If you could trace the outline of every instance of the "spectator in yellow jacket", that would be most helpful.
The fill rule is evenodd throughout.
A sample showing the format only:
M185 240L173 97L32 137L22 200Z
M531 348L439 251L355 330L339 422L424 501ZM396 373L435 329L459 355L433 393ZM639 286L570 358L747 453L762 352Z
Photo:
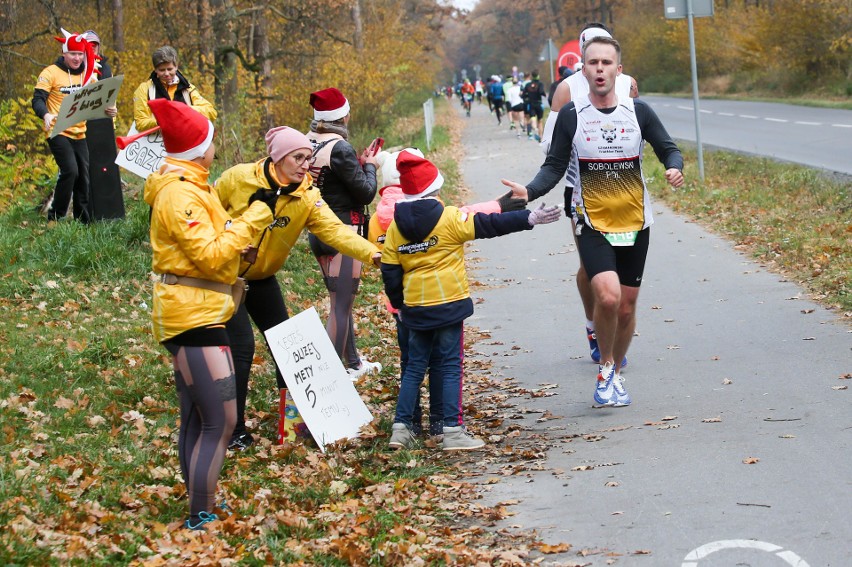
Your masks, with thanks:
M184 525L193 530L205 530L205 524L219 519L214 511L218 479L236 419L236 395L234 366L225 325L235 310L234 288L242 254L253 240L272 222L272 203L262 194L256 195L242 216L234 218L225 211L207 180L214 153L212 122L186 105L158 99L147 102L161 127L166 153L165 163L158 173L152 173L145 182L144 199L151 206L150 239L153 253L152 268L157 275L153 291L153 335L172 355L176 387L180 403L179 459L189 501L190 514Z
M381 254L378 248L346 226L321 198L320 191L313 187L313 179L308 171L312 154L310 139L300 132L285 125L268 130L265 138L268 156L257 162L237 165L225 171L216 182L216 190L223 206L232 216L240 215L247 208L249 198L258 191L264 192L274 204L274 220L252 242L249 252L243 256L239 272L249 284L246 300L227 325L234 356L237 390L237 423L229 447L242 451L253 443L253 437L246 429L244 417L250 371L255 349L254 335L249 320L249 316L262 332L288 319L289 315L276 276L303 230L307 229L322 241L361 262L378 264ZM287 387L279 370L275 367L278 389Z
M178 69L178 56L176 50L170 46L163 46L154 51L152 55L152 62L154 69L148 79L139 85L133 95L134 113L134 121L139 132L158 126L147 104L148 100L161 99L166 99L187 104L207 118L212 122L217 118L217 112L214 106L201 95L197 88L186 79Z

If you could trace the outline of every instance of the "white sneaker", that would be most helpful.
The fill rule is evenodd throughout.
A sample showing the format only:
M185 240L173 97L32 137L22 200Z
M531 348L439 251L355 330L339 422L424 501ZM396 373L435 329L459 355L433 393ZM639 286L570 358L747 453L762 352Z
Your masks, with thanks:
M354 383L362 376L366 374L379 374L383 368L381 363L368 361L366 358L362 357L360 359L361 364L359 368L355 369L347 369L351 379Z
M624 386L625 379L619 374L615 374L612 384L614 390L613 407L624 407L630 405L631 399Z

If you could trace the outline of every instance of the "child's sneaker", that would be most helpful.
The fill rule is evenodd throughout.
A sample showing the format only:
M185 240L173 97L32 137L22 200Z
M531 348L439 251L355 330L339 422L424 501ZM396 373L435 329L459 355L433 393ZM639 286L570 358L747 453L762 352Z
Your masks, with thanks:
M615 373L614 368L611 362L607 362L605 365L599 366L599 372L597 376L597 383L594 395L594 401L600 406L613 406L616 402L615 388L613 382L615 378Z
M459 426L451 427L443 426L443 436L442 451L473 450L481 448L485 446L485 442L481 439L468 432L464 426Z
M625 380L620 374L616 374L613 382L613 386L615 394L613 406L616 407L624 407L630 405L631 399L623 384Z
M413 446L416 440L415 436L409 428L403 423L394 423L392 426L392 434L389 443L389 447L392 449L407 449Z
M184 526L185 528L196 531L206 531L205 524L218 520L218 515L203 511L198 513L197 517L193 518L192 516L185 521Z

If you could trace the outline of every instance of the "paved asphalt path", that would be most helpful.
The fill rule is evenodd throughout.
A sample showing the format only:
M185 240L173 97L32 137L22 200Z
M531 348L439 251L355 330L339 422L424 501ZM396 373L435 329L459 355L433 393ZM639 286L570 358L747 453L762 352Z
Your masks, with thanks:
M833 389L852 382L840 377L852 373L852 325L808 299L802 289L748 259L728 242L656 203L650 251L638 307L638 325L624 376L634 404L624 409L592 409L592 397L597 367L589 358L583 314L573 278L579 262L567 219L532 231L471 243L467 253L476 260L469 275L489 288L473 287L476 311L466 324L490 331L491 337L476 344L470 357L493 360L495 380L514 378L518 385L556 394L550 397L510 399L505 419L522 407L559 416L538 424L539 412L516 421L547 441L545 466L487 484L496 471L482 471L484 504L520 500L507 508L516 514L498 523L499 529L536 530L546 543L571 543L572 551L545 557L550 564L677 566L852 566L852 391ZM475 106L463 134L463 175L477 202L501 193L501 176L524 183L532 179L543 159L537 144L498 126L485 106ZM562 188L555 188L543 201L562 202ZM605 550L585 557L576 554L581 549Z
M852 175L852 111L846 110L795 106L787 104L706 99L699 102L702 145L713 146L804 164L816 168ZM643 96L642 99L651 104L673 137L694 142L696 138L695 119L693 100L672 97Z

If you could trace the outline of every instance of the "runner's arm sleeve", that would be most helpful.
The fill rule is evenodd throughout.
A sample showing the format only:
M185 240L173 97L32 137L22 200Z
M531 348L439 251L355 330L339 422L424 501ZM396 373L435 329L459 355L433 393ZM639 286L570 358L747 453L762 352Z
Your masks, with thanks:
M549 192L563 177L568 167L572 152L573 140L577 127L577 116L573 102L559 110L554 128L553 135L547 157L534 179L526 185L528 193L528 201L531 202Z
M683 158L681 152L670 136L657 115L648 104L640 100L634 100L637 119L644 139L650 143L661 163L668 169L674 168L682 171L684 166Z

